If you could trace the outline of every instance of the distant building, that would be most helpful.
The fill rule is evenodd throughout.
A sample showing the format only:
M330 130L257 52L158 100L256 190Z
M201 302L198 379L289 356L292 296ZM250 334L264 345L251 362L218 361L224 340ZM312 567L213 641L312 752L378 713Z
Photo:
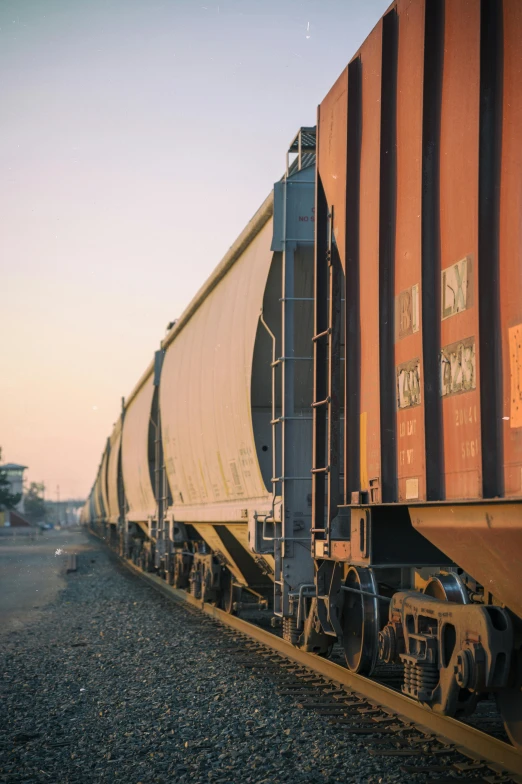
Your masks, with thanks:
M14 509L23 514L24 509L23 483L24 479L23 475L28 466L25 466L12 463L9 463L4 465L0 465L0 471L5 472L10 485L10 489L13 494L21 494L21 499Z

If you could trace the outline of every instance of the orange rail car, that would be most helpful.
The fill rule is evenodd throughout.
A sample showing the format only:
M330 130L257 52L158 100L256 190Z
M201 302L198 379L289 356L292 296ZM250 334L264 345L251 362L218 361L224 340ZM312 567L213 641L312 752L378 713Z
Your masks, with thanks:
M415 537L419 532L450 561L446 588L429 589L437 599L465 602L469 609L453 624L445 662L435 656L442 684L445 667L459 667L459 644L476 672L482 656L491 657L489 675L469 686L469 693L497 688L512 738L521 743L520 632L522 613L522 235L522 6L518 0L397 0L383 17L322 102L318 110L314 458L312 542L320 581L377 594L380 579L399 592L384 610L382 596L361 602L372 623L349 620L345 602L338 618L318 601L323 630L351 636L354 669L369 670L375 665L379 638L382 660L389 644L403 651L387 657L402 662L419 680L429 659L429 633L443 649L443 624L410 638L405 626L419 610L410 588L422 586L420 574L408 587L400 576L383 578L385 567L425 565ZM446 713L463 710L463 696L448 697L454 685L414 689L404 676L407 693ZM344 357L334 333L344 328ZM485 632L489 619L498 630Z

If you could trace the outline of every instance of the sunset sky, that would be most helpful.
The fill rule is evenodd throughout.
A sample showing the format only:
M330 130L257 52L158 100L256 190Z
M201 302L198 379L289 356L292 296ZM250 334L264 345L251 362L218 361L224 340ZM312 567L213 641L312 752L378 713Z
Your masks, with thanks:
M2 339L0 345L0 441L4 461L29 465L28 480L46 482L46 496L55 499L58 484L61 498L87 496L104 446L121 405L159 346L168 322L178 317L284 171L286 147L301 125L315 125L316 107L390 2L386 0L73 0L2 0L0 7L0 211L0 239Z

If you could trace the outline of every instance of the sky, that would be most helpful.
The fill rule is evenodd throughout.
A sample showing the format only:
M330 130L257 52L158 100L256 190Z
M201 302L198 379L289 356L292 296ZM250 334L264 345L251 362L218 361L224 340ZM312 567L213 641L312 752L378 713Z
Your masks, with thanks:
M2 330L0 345L0 444L3 461L27 465L27 481L44 481L48 498L83 498L89 493L105 443L119 414L121 397L129 394L164 337L167 323L180 315L283 173L287 146L300 126L315 125L316 107L388 6L387 0L109 0L0 0L0 307Z

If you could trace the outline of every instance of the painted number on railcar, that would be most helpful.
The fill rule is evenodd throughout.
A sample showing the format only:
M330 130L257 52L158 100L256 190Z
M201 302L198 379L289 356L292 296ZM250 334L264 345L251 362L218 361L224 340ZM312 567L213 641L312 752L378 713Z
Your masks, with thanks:
M476 388L475 338L470 337L449 345L442 349L440 356L441 378L441 393L442 397L469 392Z
M464 426L468 424L476 424L478 420L477 408L476 405L457 409L455 412L455 426L460 427Z
M479 443L478 439L473 439L475 440L461 442L461 453L462 459L470 458L471 457L473 458L479 455Z
M396 297L395 304L395 330L396 340L400 340L409 335L413 334L419 330L419 285L417 284L403 291Z
M473 304L472 299L472 266L471 257L468 256L445 269L441 271L441 319L444 320L454 315L467 309Z
M421 401L420 368L420 363L418 358L406 362L398 365L396 369L397 397L397 404L399 409L405 409L420 405Z

